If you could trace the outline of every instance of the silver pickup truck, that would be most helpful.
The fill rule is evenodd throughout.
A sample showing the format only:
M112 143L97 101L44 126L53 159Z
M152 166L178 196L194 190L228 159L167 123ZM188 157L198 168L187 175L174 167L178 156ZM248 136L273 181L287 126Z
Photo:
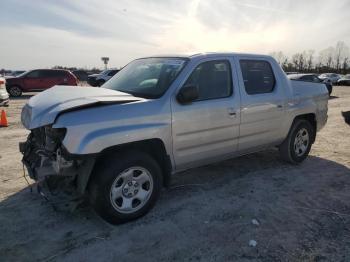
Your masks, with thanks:
M23 161L32 179L53 186L63 181L81 195L88 196L92 205L99 215L111 223L122 223L145 215L155 203L163 186L169 185L171 175L183 170L274 147L278 147L282 159L296 165L306 158L319 130L327 123L328 93L325 84L320 84L289 80L274 59L268 56L231 53L206 53L189 56L163 56L138 59L131 62L101 88L56 86L31 98L23 109L21 117L23 125L31 131L26 142L20 144L20 150L23 154Z

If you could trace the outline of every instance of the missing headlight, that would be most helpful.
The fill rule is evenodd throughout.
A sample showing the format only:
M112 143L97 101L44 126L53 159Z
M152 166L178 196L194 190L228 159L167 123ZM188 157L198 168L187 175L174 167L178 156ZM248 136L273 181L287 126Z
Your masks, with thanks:
M45 148L50 151L52 152L55 151L63 140L65 136L66 132L66 129L64 128L53 128L50 126L46 126L45 129L45 136L46 134L45 141Z
M54 142L59 143L57 142L62 142L63 138L64 139L66 132L66 128L53 128L50 126L46 126L45 129L45 133L47 137L51 138Z

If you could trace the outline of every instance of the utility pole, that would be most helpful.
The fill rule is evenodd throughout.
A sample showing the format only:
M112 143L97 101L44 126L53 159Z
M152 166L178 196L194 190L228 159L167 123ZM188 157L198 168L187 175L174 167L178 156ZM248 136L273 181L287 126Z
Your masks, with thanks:
M107 66L109 61L109 57L101 57L101 59L103 62L105 66L105 71L107 68Z

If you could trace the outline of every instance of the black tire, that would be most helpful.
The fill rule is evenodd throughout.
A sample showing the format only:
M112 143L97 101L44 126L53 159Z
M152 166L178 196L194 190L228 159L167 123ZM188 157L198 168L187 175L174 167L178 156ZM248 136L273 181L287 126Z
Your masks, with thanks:
M312 144L315 138L315 133L316 131L309 121L305 120L297 119L293 123L288 135L284 142L279 146L280 157L285 161L294 164L300 163L305 160L309 153L311 149ZM295 152L298 151L295 147L295 142L297 138L297 134L305 129L308 134L309 139L306 148L305 152L299 155ZM299 153L302 151L300 149Z
M138 218L146 214L154 205L159 197L162 185L162 175L161 170L157 162L152 157L145 153L136 151L131 151L118 154L112 154L99 163L94 170L92 179L89 183L89 194L90 202L94 209L103 219L112 224L121 224ZM112 187L120 178L124 171L132 168L133 167L141 167L148 171L150 176L151 176L153 185L148 198L140 208L134 212L127 213L119 211L115 206L117 204L116 200L112 201ZM120 191L124 192L129 180L122 178L123 182L120 188L124 188ZM122 201L128 197L123 194ZM133 201L138 199L132 198L131 202L133 206ZM140 182L140 187L144 186Z
M97 86L101 87L99 86L102 86L105 82L105 80L101 79L99 81L98 79Z
M13 85L15 86L11 86L7 88L7 91L11 97L20 97L22 94L22 90L19 86Z

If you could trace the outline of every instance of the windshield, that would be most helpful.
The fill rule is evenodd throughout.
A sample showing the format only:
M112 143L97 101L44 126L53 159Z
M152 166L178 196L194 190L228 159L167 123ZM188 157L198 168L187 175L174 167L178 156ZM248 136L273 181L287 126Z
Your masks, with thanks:
M29 72L31 71L25 71L25 72L15 75L17 77L21 77L25 75Z
M163 95L177 76L184 66L187 60L180 58L147 58L135 60L127 65L122 70L102 86L104 88L111 89L131 94L135 96L146 98L158 98Z

